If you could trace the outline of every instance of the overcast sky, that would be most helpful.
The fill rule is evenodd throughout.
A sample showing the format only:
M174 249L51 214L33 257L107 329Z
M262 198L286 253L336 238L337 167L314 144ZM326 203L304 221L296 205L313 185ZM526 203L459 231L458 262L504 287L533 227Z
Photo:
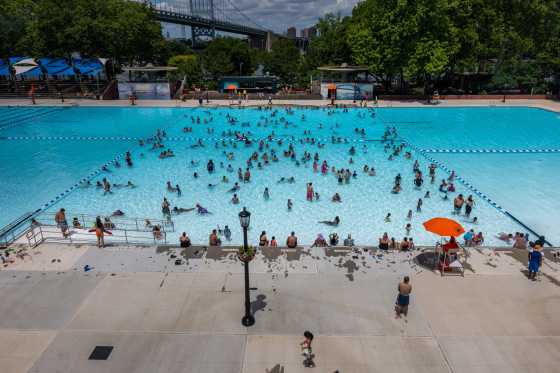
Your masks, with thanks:
M296 27L298 36L301 29L315 25L320 17L322 17L327 13L341 11L343 15L350 15L353 7L358 3L358 0L229 0L241 11L252 20L264 27L278 33L282 33L292 26ZM163 23L165 34L168 30L172 37L181 37L180 26L171 24ZM190 27L187 27L187 36L190 36ZM228 0L215 0L216 4Z

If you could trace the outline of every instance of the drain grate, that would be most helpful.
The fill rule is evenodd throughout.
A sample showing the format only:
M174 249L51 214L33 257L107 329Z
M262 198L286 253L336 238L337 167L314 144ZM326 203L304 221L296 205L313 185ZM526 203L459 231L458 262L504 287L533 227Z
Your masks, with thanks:
M91 354L89 358L89 360L107 360L112 351L114 347L115 346L96 346Z

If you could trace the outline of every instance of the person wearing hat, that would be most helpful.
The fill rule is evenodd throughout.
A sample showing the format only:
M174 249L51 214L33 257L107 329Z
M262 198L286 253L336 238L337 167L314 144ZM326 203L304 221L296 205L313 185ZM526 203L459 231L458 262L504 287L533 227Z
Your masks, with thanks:
M529 269L528 278L533 281L537 281L535 277L538 271L540 265L542 265L542 260L544 256L543 249L541 245L535 245L534 248L530 249L528 254L529 264L528 271Z
M198 213L202 215L203 214L209 213L209 211L206 211L208 210L203 207L199 205L201 204L197 204L196 206L197 210Z
M321 247L330 247L326 241L323 235L321 234L317 234L318 238L316 239L314 243L311 247L316 247L314 246Z

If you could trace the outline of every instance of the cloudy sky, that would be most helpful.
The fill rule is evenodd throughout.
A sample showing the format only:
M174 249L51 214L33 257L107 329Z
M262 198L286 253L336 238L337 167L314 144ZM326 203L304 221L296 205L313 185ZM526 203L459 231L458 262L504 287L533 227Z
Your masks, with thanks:
M343 15L350 15L353 7L359 0L230 0L236 7L252 20L266 28L278 33L282 33L292 26L296 27L298 36L301 29L312 26L317 22L319 17L323 17L327 13L341 11ZM163 23L165 34L168 30L172 37L180 37L180 26ZM216 5L227 3L227 0L214 0ZM189 37L190 31L187 27L187 34ZM186 3L189 0L182 0ZM171 4L173 0L168 0Z

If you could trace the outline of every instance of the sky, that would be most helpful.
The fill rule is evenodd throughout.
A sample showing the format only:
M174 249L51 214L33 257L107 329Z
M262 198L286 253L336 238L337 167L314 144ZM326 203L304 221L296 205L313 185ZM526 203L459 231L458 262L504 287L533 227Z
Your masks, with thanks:
M230 0L239 10L252 20L264 27L278 33L283 33L290 27L294 26L297 30L297 36L299 36L300 30L315 25L319 18L330 12L335 13L341 10L342 16L350 15L353 8L358 2L358 0ZM171 37L181 37L180 26L166 23L161 23L164 27L164 35L169 31ZM214 0L216 5L228 0ZM187 27L187 37L190 37L190 27Z

